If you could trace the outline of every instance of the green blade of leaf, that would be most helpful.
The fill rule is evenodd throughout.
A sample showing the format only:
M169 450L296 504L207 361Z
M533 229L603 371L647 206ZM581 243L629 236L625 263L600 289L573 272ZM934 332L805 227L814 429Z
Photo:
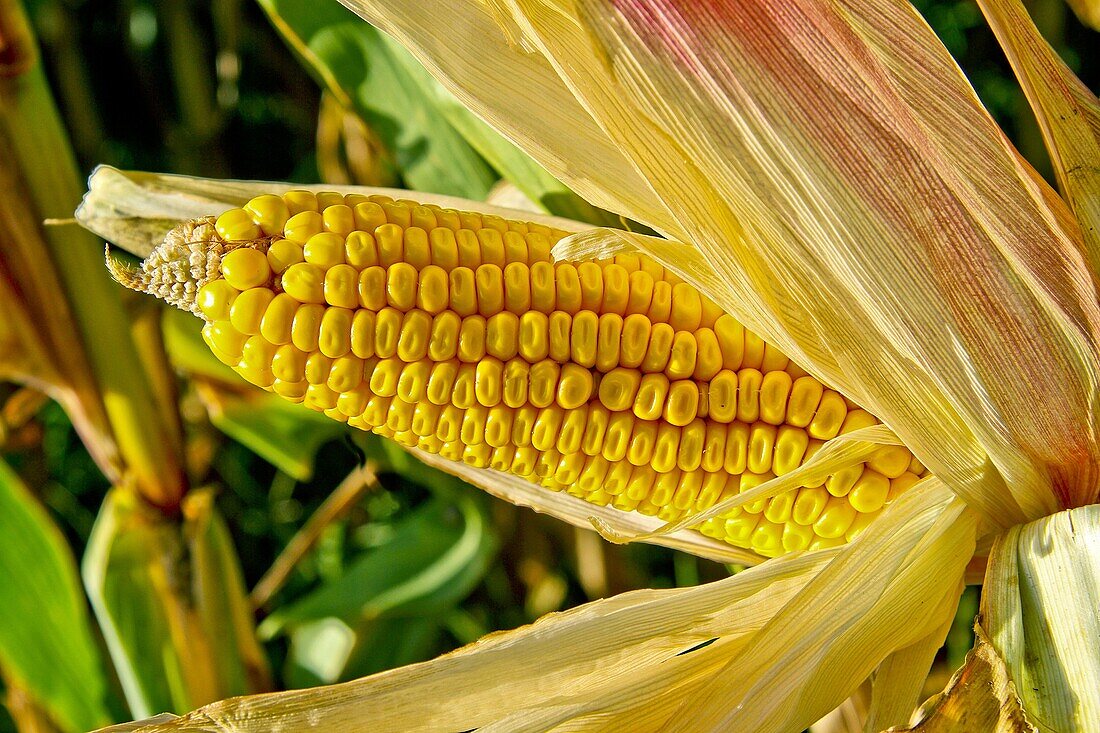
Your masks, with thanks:
M386 543L366 553L350 566L346 574L291 605L272 614L260 627L261 635L270 638L285 629L328 618L339 619L352 628L364 620L423 615L445 609L462 600L480 580L497 545L480 502L470 497L460 497L455 504L436 498L417 510L399 525Z
M527 154L467 109L449 92L402 46L387 35L382 34L381 41L390 56L435 104L448 121L489 163L533 201L552 214L603 226L621 226L622 220L615 215L593 206L566 187Z
M59 530L16 475L5 463L0 462L0 578L5 600L0 605L0 665L51 714L62 730L85 731L111 722L106 702L107 684L102 660L92 634L91 624L71 553Z
M395 60L383 43L381 33L361 20L334 0L261 0L261 5L280 34L325 86L347 107L354 110L380 138L393 154L407 184L414 189L483 200L496 178L492 170L439 112L435 104L409 76L405 68Z

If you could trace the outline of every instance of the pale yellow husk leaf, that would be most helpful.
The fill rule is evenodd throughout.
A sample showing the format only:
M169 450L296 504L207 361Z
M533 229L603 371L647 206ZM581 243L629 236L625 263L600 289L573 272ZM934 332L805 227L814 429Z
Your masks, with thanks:
M992 551L981 603L982 623L997 654L1005 661L1006 669L1033 724L1044 733L1100 730L1100 577L1100 504L1065 511L1012 529L997 538Z
M1036 116L1054 166L1059 185L1080 223L1093 272L1100 272L1100 101L1071 71L1038 31L1019 0L981 0L979 4L1008 58ZM1100 2L1082 0L1070 3L1084 22L1100 28Z
M488 34L478 54L464 57L462 69L512 85L545 83L546 63L663 203L656 216L632 203L643 191L633 176L619 182L596 171L602 190L625 192L617 206L602 202L692 246L702 256L688 265L680 247L660 257L791 357L887 422L918 457L990 521L1004 526L1097 498L1097 339L1100 311L1079 228L1063 202L1012 149L934 34L909 4L892 0L707 3L668 2L646 7L633 0L500 0L489 2L434 3L433 17L459 17ZM491 84L467 85L448 64L442 28L396 0L345 0L348 6L397 36L449 87L466 89L465 102L538 156L528 142L548 126L541 115L511 108ZM581 138L565 147L568 162L597 158L609 143ZM569 184L591 183L592 173L542 159L548 169Z
M360 730L406 732L476 729L485 732L711 730L722 719L722 730L784 731L800 729L820 718L858 688L880 659L939 630L952 613L963 569L973 547L974 516L940 484L925 483L900 498L866 532L846 547L785 556L716 583L685 589L632 592L550 616L514 632L495 634L445 657L336 686L223 701L142 731L221 731Z

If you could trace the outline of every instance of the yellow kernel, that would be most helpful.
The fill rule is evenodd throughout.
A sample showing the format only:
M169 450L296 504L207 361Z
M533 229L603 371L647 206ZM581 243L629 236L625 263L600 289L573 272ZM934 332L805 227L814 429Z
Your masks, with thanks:
M554 405L539 410L533 429L531 437L531 445L539 451L554 451L564 417L564 413L560 407Z
M209 282L199 289L196 299L197 305L204 318L208 321L221 321L228 320L233 303L240 291L232 286L224 279L219 279Z
M308 353L316 350L321 322L325 309L319 304L307 304L299 307L294 315L291 328L291 342L299 349Z
M343 237L332 232L326 231L314 235L307 240L303 248L303 253L305 261L325 269L337 264L345 263L345 243Z
M766 373L786 369L790 362L789 358L773 345L765 343L764 352L760 367L761 371Z
M912 454L902 446L886 446L876 451L867 462L868 467L884 475L888 479L894 479L906 472L912 460Z
M205 325L202 330L203 338L218 358L224 363L233 366L239 361L243 347L248 337L235 329L227 322L212 322Z
M303 381L305 377L306 354L289 343L279 347L272 358L271 367L274 376L285 382L294 383Z
M451 398L454 382L457 377L459 364L455 361L443 361L434 363L426 388L426 395L429 402L438 405L446 405L451 403Z
M518 341L517 346L519 354L531 364L546 358L549 352L549 323L546 314L536 311L528 311L519 318L518 325Z
M884 507L890 488L890 480L878 472L866 469L852 487L847 498L852 507L858 512L867 513L874 512Z
M362 202L357 204L353 207L353 211L355 219L356 229L369 233L374 233L377 228L386 224L387 220L385 213L381 207L377 203L371 202Z
M760 402L760 419L773 425L780 425L785 421L789 396L792 389L792 379L786 371L772 371L766 373L761 382L759 398Z
M681 429L677 458L677 466L683 471L695 471L701 467L702 453L706 437L706 431L705 422L700 419L696 419Z
M633 314L627 316L623 321L623 326L620 343L620 353L619 362L621 366L636 369L641 366L649 345L651 326L649 319L642 314Z
M739 422L729 424L725 452L725 470L729 473L735 475L741 474L746 470L749 439L749 425Z
M510 359L504 366L503 377L503 401L510 407L514 408L519 407L527 402L528 383L530 366L522 359Z
M404 261L419 270L431 263L430 247L427 232L422 228L414 226L405 229L403 236Z
M828 478L826 482L826 487L830 494L836 497L843 497L847 495L863 472L864 464L854 464L838 471Z
M259 226L263 234L269 236L282 234L283 228L290 215L289 207L281 196L266 194L251 199L244 208L251 216L253 221Z
M359 273L354 267L344 264L338 264L328 269L325 275L324 287L325 299L329 304L340 307L354 309L359 305L358 283Z
M736 371L741 368L745 349L745 331L744 326L726 313L715 320L714 332L722 354L723 368Z
M750 427L747 457L747 468L754 473L764 473L770 471L772 466L772 456L775 445L777 430L775 426L762 422L757 422Z
M448 278L446 271L436 265L429 265L419 272L419 284L416 297L416 307L433 315L440 313L446 309L449 303Z
M531 442L531 436L538 414L538 410L529 404L515 410L513 417L512 441L520 448L529 447Z
M336 407L337 399L337 395L324 384L310 384L306 391L304 402L306 406L319 411L331 409Z
M345 239L344 250L344 256L347 263L359 269L378 265L379 261L376 246L373 236L367 232L357 230L349 233Z
M491 229L482 229L477 232L477 238L479 242L480 256L480 263L492 265L501 269L505 264L504 242L501 232Z
M398 262L404 262L403 229L395 224L384 224L376 229L374 233L379 255L379 261L383 267L388 267Z
M396 395L401 373L405 364L397 358L387 358L379 361L375 366L369 378L370 389L374 394L385 397L391 397Z
M290 217L285 224L283 233L285 238L299 245L305 245L310 238L323 231L323 218L317 211L306 210Z
M310 353L307 357L305 367L305 378L311 385L320 384L325 384L328 380L333 363L333 359L319 352Z
M789 400L787 412L787 422L794 426L802 428L807 427L813 419L823 396L824 389L821 383L811 376L804 376L794 381Z
M606 372L617 366L619 362L620 346L624 322L621 316L614 313L605 313L599 316L596 343L596 358L595 367L602 372Z
M374 356L375 316L374 312L363 309L357 309L353 317L351 332L351 345L353 353L360 358L367 358Z
M485 356L486 350L485 346L486 336L486 322L484 318L475 315L463 319L458 336L458 356L461 361L468 362L477 362Z
M457 240L453 231L446 228L436 228L430 230L428 234L430 255L432 263L448 271L458 266L459 261Z
M388 358L396 355L404 318L402 313L392 308L384 308L377 313L375 320L375 353L382 358Z
M280 239L273 242L268 248L267 255L269 266L275 274L280 275L291 265L305 261L302 246L288 239Z
M386 426L396 434L401 433L410 432L415 406L397 399L392 399L390 404L386 419Z
M653 456L657 438L658 428L657 423L649 421L635 421L627 452L627 461L636 466L649 465Z
M293 402L299 402L304 398L309 384L303 380L295 382L289 382L276 378L273 382L271 387L272 391L284 398Z
M663 410L664 417L670 424L683 427L696 418L699 404L699 389L695 382L688 380L678 380L670 384L667 401Z
M518 348L519 318L512 312L500 312L488 318L486 325L486 352L490 355L504 361L516 356Z
M668 364L674 339L676 335L674 330L667 323L653 322L650 332L647 350L640 367L644 373L663 372Z
M728 436L728 430L726 425L707 420L701 464L703 470L710 472L722 471L724 466L725 448Z
M531 308L544 313L549 313L555 310L557 301L555 274L554 266L548 262L535 262L530 265L531 291Z
M315 193L319 211L322 211L332 206L341 205L345 204L344 196L338 192L330 191L324 191Z
M341 238L345 237L355 229L355 219L352 209L346 205L341 204L327 206L322 213L323 220L323 224L326 230L335 234Z
M301 303L325 303L324 287L325 271L316 265L305 263L298 263L289 267L282 275L282 282L283 290Z
M675 333L671 347L669 361L665 371L670 379L682 379L690 377L695 372L698 345L693 334L685 331Z
M270 266L265 253L249 247L241 247L226 254L221 260L220 267L224 278L231 286L241 291L268 284L272 274Z
M527 265L523 262L512 261L503 269L504 308L509 311L518 315L522 315L530 311L532 305L530 271Z
M374 311L379 311L386 306L386 270L378 266L372 266L362 270L358 278L358 294L359 304L364 308Z
M480 248L481 246L477 236L476 231L465 227L455 232L457 245L458 265L473 270L482 264Z
M398 262L387 268L386 294L387 302L390 306L402 311L406 311L414 307L416 302L418 281L418 271L406 262Z
M425 400L427 387L433 365L431 361L426 359L422 359L406 365L401 372L397 389L397 398L410 403L417 403Z
M321 352L331 358L337 358L349 352L351 347L350 336L354 311L345 308L335 307L326 308L321 322L318 340L318 346Z
M629 273L628 284L629 290L627 304L624 313L630 315L640 315L644 317L648 311L652 300L654 285L654 281L651 274L638 270Z
M344 355L334 360L327 382L330 389L339 394L350 391L358 387L362 380L364 371L363 360L351 355Z
M840 434L846 434L864 428L873 426L878 424L878 420L869 413L861 409L853 409L848 412L843 421L840 430Z
M234 208L225 212L218 217L215 223L215 228L218 234L224 239L231 242L253 240L260 238L262 234L259 226L254 222L250 213L241 208Z
M664 323L667 325L671 312L672 304L672 285L665 281L655 281L654 288L649 307L646 314L652 323Z
M501 269L496 264L483 264L475 270L475 284L478 309L482 316L488 317L504 309L503 275Z
M559 263L554 267L556 298L556 309L572 315L576 314L581 306L582 295L580 281L576 267L569 263Z
M443 409L438 406L427 402L417 401L412 419L411 428L413 432L422 437L435 436L437 430L438 422Z
M673 287L671 298L671 310L669 318L669 324L678 331L687 331L692 332L700 328L702 315L702 303L699 292L691 286L681 282Z
M567 363L561 369L557 392L557 402L563 409L572 409L586 403L591 396L593 388L593 377L591 371L575 364Z
M553 404L556 396L560 371L559 365L551 360L543 360L531 366L529 373L529 400L534 407L543 408Z
M230 309L230 322L240 332L252 335L259 333L261 321L269 305L275 296L272 290L266 287L254 287L240 293L233 303Z
M406 362L417 361L427 356L432 328L432 318L422 311L412 310L404 315L397 347L397 356Z
M282 194L282 198L286 204L290 215L292 216L304 211L317 211L317 200L316 196L313 192L304 190L291 190Z
M743 361L743 367L762 370L762 367L766 345L764 341L755 333L745 330L745 347Z
M599 386L599 399L609 410L618 411L632 409L641 381L641 374L635 369L615 368L602 377Z
M488 411L485 427L485 442L495 448L503 448L510 445L514 414L512 409L502 405L496 405Z
M503 363L496 358L488 357L477 363L475 368L474 387L476 401L486 407L494 407L501 402L503 390Z
M825 390L814 417L810 423L808 431L811 437L822 440L828 440L837 436L847 414L847 408L843 397L833 390Z
M567 410L558 437L557 450L564 455L576 454L579 459L584 459L584 454L579 452L582 444L587 422L588 412L586 406Z
M806 432L802 429L787 425L779 426L777 433L772 470L778 475L783 475L799 467L808 447L809 438Z
M599 455L610 418L610 412L601 405L594 403L588 406L588 417L581 445L581 449L586 455L593 456Z
M666 473L676 468L679 451L681 429L661 421L658 428L656 443L653 453L651 463L653 469L661 473Z
M597 353L597 336L599 324L599 319L595 312L585 310L578 313L574 316L570 333L570 341L572 361L582 366L590 368L595 365Z
M564 311L553 311L548 318L548 354L551 359L563 363L569 361L571 357L571 348L570 341L572 325L572 317Z
M450 271L449 276L450 305L451 309L461 316L471 316L478 312L477 293L473 269L464 267L458 267Z
M508 264L523 264L526 266L529 261L529 250L527 242L521 233L513 231L508 231L504 236L505 259Z
M857 513L847 499L835 497L830 498L820 516L813 525L814 533L822 538L833 539L842 537L849 528L854 520Z
M443 361L451 359L457 355L458 345L458 338L462 319L452 311L446 310L433 317L428 354L433 361Z
M663 374L645 374L641 379L633 407L633 412L639 419L648 420L655 420L659 418L663 411L670 386L668 378Z

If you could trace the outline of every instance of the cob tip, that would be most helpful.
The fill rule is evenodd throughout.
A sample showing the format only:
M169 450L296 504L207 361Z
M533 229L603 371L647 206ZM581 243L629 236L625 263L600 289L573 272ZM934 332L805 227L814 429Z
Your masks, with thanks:
M220 267L223 256L230 251L243 247L252 247L265 252L271 238L229 242L216 229L216 217L209 216L184 222L169 230L162 242L136 268L113 257L108 246L106 254L106 266L113 278L127 288L155 296L183 310L200 315L197 303L198 292L205 284L221 277Z

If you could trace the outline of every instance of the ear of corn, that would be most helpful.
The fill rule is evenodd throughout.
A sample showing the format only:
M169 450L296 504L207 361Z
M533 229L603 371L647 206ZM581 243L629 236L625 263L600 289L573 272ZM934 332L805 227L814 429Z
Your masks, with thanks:
M111 266L119 281L196 313L207 321L202 334L215 355L250 382L345 423L457 461L505 471L594 503L675 521L799 467L831 438L879 422L801 369L686 283L643 255L596 262L552 262L549 251L567 233L539 225L382 197L292 191L254 198L245 207L180 226L136 271ZM838 472L822 483L743 506L698 527L703 533L768 556L841 544L859 533L887 503L919 479L925 470L904 447L884 447L867 461Z

